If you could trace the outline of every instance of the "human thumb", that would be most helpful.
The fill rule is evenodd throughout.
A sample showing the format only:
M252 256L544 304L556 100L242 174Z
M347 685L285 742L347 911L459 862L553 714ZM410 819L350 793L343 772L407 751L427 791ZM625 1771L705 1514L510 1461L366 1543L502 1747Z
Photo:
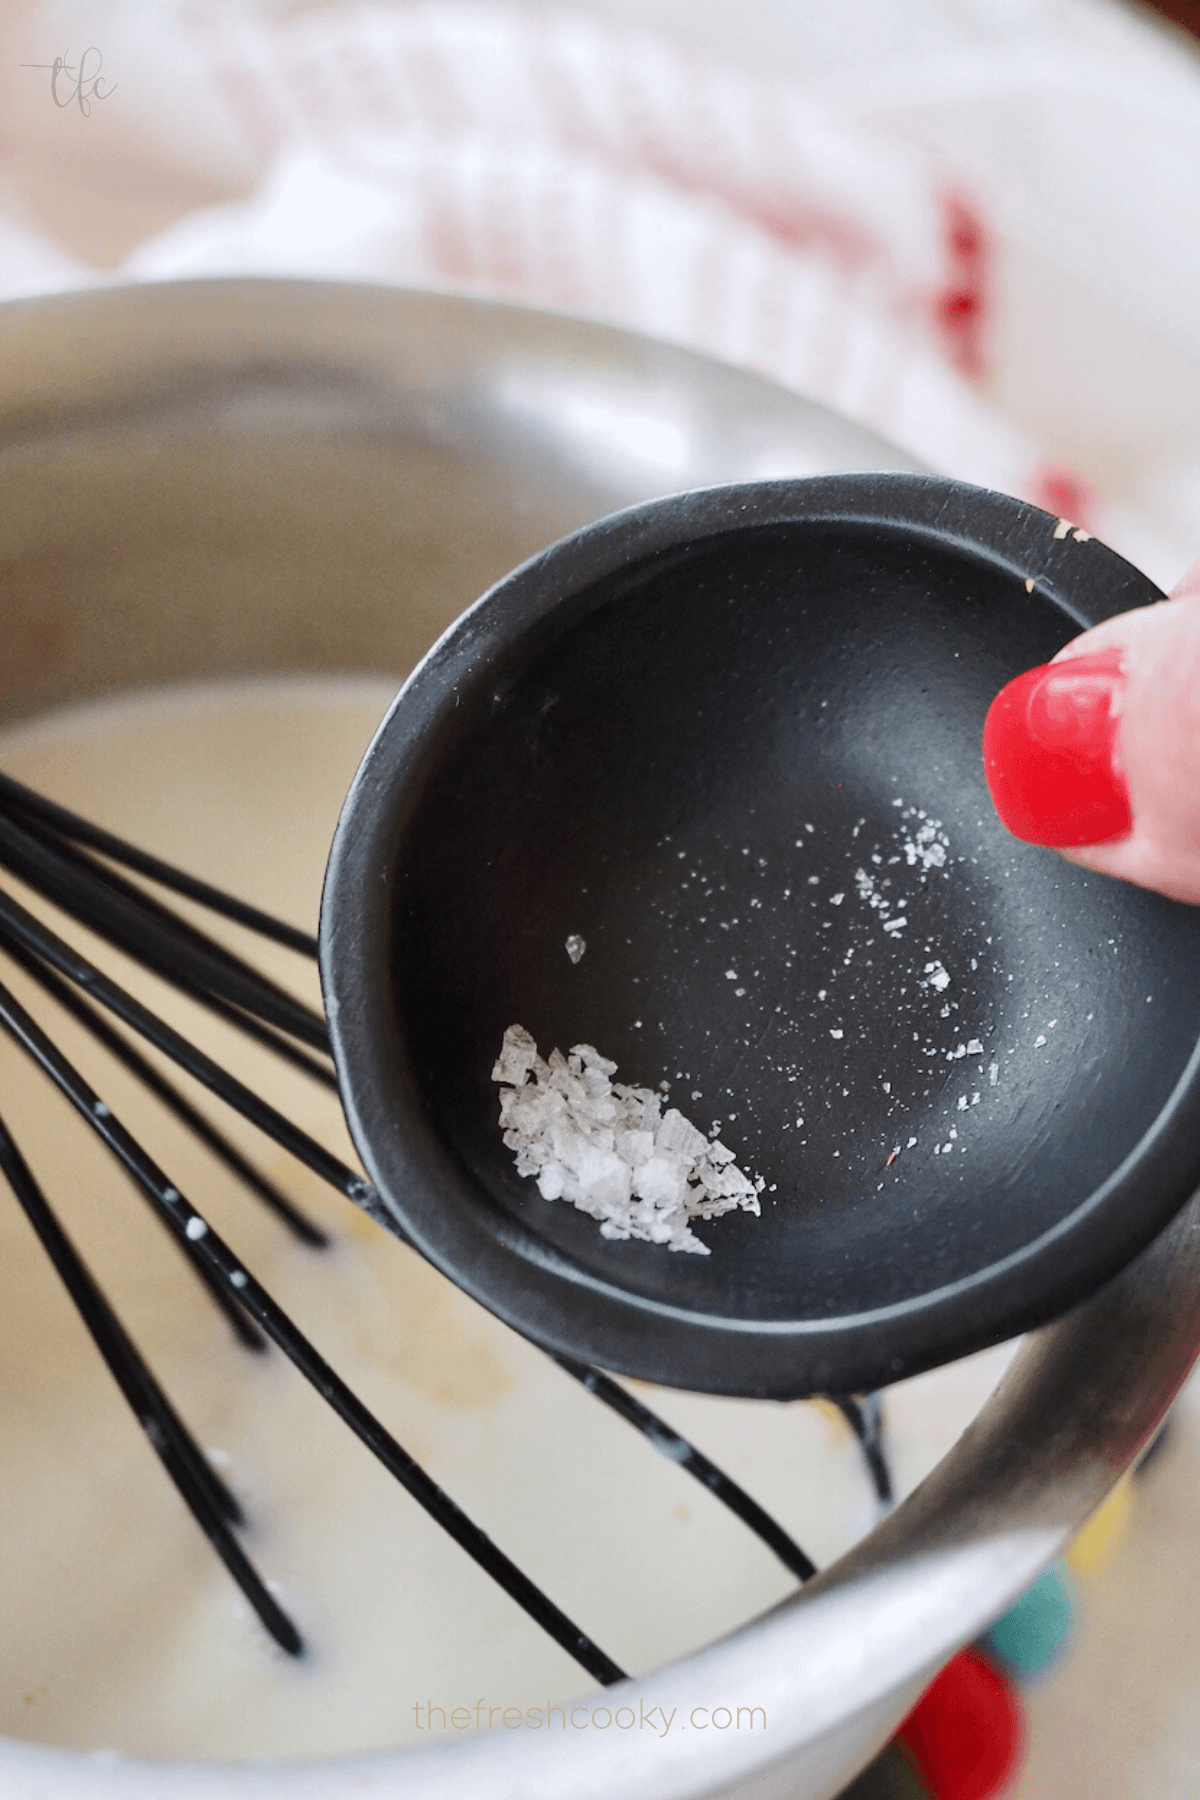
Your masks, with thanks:
M1192 903L1200 903L1200 567L1198 563L1164 602L1114 617L1071 641L1050 663L1016 678L993 702L984 731L984 764L992 798L1005 825L1024 840L1058 849L1073 862Z

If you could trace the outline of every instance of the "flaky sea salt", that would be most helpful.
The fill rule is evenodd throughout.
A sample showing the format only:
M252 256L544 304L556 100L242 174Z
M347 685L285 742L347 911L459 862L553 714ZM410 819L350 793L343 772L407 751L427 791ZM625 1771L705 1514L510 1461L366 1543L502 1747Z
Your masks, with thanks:
M948 837L942 829L940 820L930 819L922 809L905 808L901 815L904 820L914 819L918 822L904 829L900 844L908 866L920 866L924 872L945 867L950 846Z
M711 1219L738 1208L758 1215L762 1180L753 1181L736 1166L733 1152L718 1140L710 1140L675 1108L665 1108L662 1093L611 1082L617 1066L588 1045L575 1045L566 1056L556 1048L544 1062L531 1035L517 1024L507 1029L491 1078L501 1084L500 1118L505 1146L515 1153L517 1174L534 1177L545 1200L565 1199L600 1222L601 1235L611 1239L637 1239L696 1254L711 1254L688 1226L693 1218Z

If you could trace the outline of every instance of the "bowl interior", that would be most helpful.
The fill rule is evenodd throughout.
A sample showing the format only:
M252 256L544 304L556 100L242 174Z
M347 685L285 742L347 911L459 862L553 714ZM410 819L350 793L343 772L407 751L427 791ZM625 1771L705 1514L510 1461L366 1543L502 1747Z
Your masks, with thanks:
M399 1056L455 1180L398 1196L420 1242L493 1305L496 1286L458 1232L464 1208L482 1236L524 1262L508 1279L533 1293L549 1279L573 1285L582 1309L620 1295L630 1331L666 1314L725 1325L716 1364L738 1361L727 1334L810 1338L799 1359L812 1379L812 1330L876 1321L836 1368L878 1375L887 1313L941 1308L931 1343L903 1358L929 1361L1080 1296L1121 1233L1106 1214L1093 1223L1089 1270L1073 1287L1066 1242L1172 1099L1200 1033L1200 922L1192 910L1085 873L1007 835L989 803L979 749L986 708L1005 680L1050 656L1079 629L1082 603L1097 617L1152 592L1111 552L1075 541L1073 567L1043 514L1002 501L1005 545L882 516L765 518L724 529L687 530L634 556L576 550L557 604L552 566L494 591L463 629L470 649L433 658L398 702L390 729L422 738L407 812L391 819L393 886L383 987ZM617 1080L670 1088L670 1100L765 1183L760 1219L741 1212L695 1228L710 1257L603 1239L593 1219L538 1194L501 1141L491 1069L506 1027L527 1027L544 1055L585 1041L619 1064ZM974 1290L1015 1263L1018 1278L999 1302ZM624 1367L663 1379L662 1360L626 1347ZM536 1303L500 1299L537 1328ZM1037 555L1010 540L1017 515ZM422 692L438 719L422 737Z

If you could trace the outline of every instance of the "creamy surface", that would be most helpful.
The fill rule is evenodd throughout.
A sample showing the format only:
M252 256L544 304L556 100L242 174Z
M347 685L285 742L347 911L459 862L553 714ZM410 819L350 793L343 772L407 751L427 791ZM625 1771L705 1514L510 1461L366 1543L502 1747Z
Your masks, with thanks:
M0 1109L57 1212L178 1408L244 1503L250 1524L241 1541L295 1618L309 1649L298 1662L275 1650L173 1490L8 1189L0 1182L0 1735L175 1758L321 1754L429 1741L425 1707L538 1706L588 1690L589 1679L507 1599L374 1462L276 1350L259 1357L240 1349L146 1205L87 1128L5 1036L0 1042ZM205 1094L198 1103L332 1233L329 1251L301 1247L101 1051L41 997L27 1001L112 1107L412 1455L596 1642L632 1673L651 1668L739 1625L793 1590L789 1572L696 1482L419 1259ZM0 768L166 857L312 931L327 852L342 798L395 684L367 679L285 680L172 690L60 714L0 736ZM873 1496L848 1429L823 1406L745 1403L640 1389L645 1399L764 1503L821 1565L872 1523ZM71 927L67 934L339 1154L352 1157L336 1100ZM1003 1351L905 1385L889 1397L900 1485L909 1487L945 1449L999 1371ZM316 1003L316 968L219 924L211 929ZM6 964L0 974L26 1000L31 986Z

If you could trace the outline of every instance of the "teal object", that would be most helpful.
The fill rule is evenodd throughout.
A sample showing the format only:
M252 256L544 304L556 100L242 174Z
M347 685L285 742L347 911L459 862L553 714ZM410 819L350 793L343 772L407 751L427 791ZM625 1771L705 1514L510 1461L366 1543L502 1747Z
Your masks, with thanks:
M1064 1562L1054 1564L990 1630L981 1641L981 1647L1017 1677L1028 1679L1046 1672L1064 1652L1075 1635L1079 1606L1078 1590L1073 1574Z

